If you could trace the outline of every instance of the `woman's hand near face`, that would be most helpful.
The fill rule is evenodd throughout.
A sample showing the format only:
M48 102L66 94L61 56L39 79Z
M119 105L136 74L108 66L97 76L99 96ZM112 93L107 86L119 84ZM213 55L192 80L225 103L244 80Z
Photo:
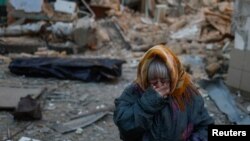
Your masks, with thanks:
M168 95L170 91L170 86L169 82L163 82L165 83L160 82L156 82L158 83L152 84L151 85L155 91L157 91L162 97L166 98Z

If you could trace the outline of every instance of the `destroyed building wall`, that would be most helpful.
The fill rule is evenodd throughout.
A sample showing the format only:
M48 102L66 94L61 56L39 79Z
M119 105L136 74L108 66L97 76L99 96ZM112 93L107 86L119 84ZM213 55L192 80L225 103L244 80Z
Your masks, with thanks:
M227 80L227 84L232 87L241 90L246 97L250 99L250 86L249 88L250 80L250 13L249 9L250 5L250 0L235 0L234 10L233 21L232 27L235 35L234 46L233 50L232 50L230 55L231 55Z

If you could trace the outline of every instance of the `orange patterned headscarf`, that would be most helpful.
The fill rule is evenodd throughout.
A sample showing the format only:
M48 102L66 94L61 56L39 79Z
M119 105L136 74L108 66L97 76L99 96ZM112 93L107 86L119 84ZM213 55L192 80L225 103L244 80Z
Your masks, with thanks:
M191 87L193 88L189 75L186 73L181 63L177 57L170 49L163 45L156 45L148 50L144 55L139 63L137 70L137 76L136 81L144 91L149 85L147 78L148 71L148 67L152 59L157 56L163 60L165 62L169 72L170 80L170 94L176 101L180 109L184 109L184 99L190 96L186 88L190 86Z

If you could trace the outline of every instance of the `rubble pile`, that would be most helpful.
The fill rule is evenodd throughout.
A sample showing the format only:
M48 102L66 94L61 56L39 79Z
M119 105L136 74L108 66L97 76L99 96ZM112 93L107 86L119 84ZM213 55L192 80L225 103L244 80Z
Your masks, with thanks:
M118 131L112 120L113 101L130 82L136 78L136 67L143 53L156 44L164 44L177 54L184 65L187 72L191 74L194 82L198 84L200 79L213 80L220 77L223 81L227 79L231 51L234 46L233 10L234 2L229 0L148 0L34 0L7 0L6 5L6 17L4 25L0 20L0 91L0 95L8 98L12 102L0 101L0 140L43 140L68 141L87 140L120 141ZM17 121L12 113L17 108L19 100L15 98L26 97L32 93L32 98L37 100L39 107L39 120ZM211 116L215 117L215 123L231 124L226 115L222 113L210 99L207 92L198 86L209 110ZM239 91L235 95L237 103L241 110L248 114L250 113L249 108L250 103L243 100ZM82 80L98 80L102 77L111 78L109 81L88 83ZM11 73L9 64L16 63L15 70L19 75ZM204 86L216 84L209 81L204 81ZM111 63L113 59L119 59L117 66ZM49 74L53 74L62 79L51 78ZM68 79L71 75L79 80L72 80ZM27 117L20 112L17 117ZM13 111L6 113L6 108ZM23 63L19 60L30 61ZM55 62L50 60L64 60ZM92 78L97 76L97 72L99 72L98 78ZM90 79L87 74L92 74ZM34 74L31 78L28 74ZM46 61L40 62L41 58Z

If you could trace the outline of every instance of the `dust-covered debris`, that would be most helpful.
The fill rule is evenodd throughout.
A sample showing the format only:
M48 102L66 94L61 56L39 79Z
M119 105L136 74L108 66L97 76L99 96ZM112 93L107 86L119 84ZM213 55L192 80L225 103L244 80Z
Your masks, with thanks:
M0 57L0 85L5 87L29 85L32 86L56 86L41 97L42 109L43 118L26 126L27 122L17 122L12 115L5 111L0 111L0 139L10 139L9 130L12 134L19 133L14 136L10 136L12 140L17 140L25 136L39 140L53 140L58 141L65 140L120 141L118 129L113 122L112 113L109 112L98 120L89 120L83 124L74 124L72 132L64 134L53 129L53 125L64 125L77 118L84 118L84 115L89 115L91 111L102 110L108 107L112 107L114 103L114 99L120 95L125 87L136 78L136 68L142 55L153 46L157 44L165 44L179 56L184 65L186 71L192 75L192 79L195 83L202 79L211 79L219 77L225 79L227 75L231 51L234 46L234 36L231 31L232 1L216 0L193 0L187 1L159 0L155 1L155 13L152 13L152 9L148 9L151 14L147 15L146 11L139 8L144 5L137 1L129 1L132 3L123 4L118 0L86 0L85 4L78 0L79 12L72 15L63 13L59 13L53 9L52 3L45 3L41 13L23 13L12 9L9 13L13 12L14 17L19 20L8 19L8 23L19 26L45 20L46 23L37 34L15 37L0 37L0 51L3 57ZM95 83L96 82L84 82L76 80L60 80L52 78L39 78L27 77L23 75L18 76L9 72L8 67L10 60L17 58L36 58L39 57L82 58L106 58L121 59L126 61L122 67L122 75L115 81ZM197 85L205 101L205 106L209 109L209 114L215 118L215 122L221 124L233 124L228 118L216 105L209 95L207 91ZM236 96L236 102L242 111L249 114L249 103L243 98L241 93L231 93ZM97 17L96 8L109 7L104 16ZM69 36L63 33L67 32L74 34ZM90 8L94 8L91 11L84 11ZM87 3L89 8L83 7ZM29 20L23 20L24 17Z

